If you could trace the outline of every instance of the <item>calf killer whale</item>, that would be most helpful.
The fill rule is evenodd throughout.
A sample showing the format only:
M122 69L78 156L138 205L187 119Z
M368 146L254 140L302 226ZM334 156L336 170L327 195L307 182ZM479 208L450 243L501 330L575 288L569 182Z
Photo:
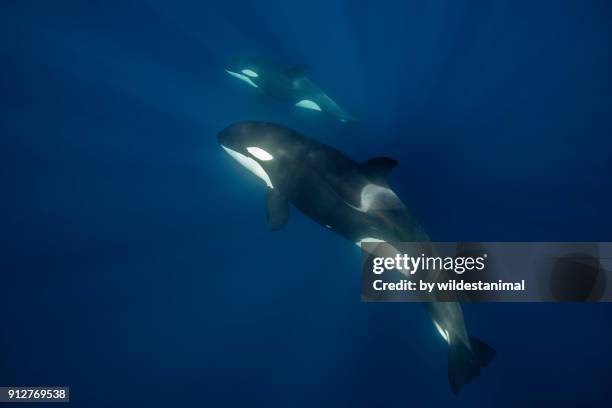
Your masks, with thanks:
M354 120L333 100L304 75L304 66L299 66L288 69L283 69L269 62L255 59L236 59L226 66L225 71L230 75L245 82L270 97L300 108L324 112L343 122Z
M266 210L268 223L272 230L279 230L288 222L290 203L316 222L358 245L364 242L426 242L430 239L386 182L387 173L397 165L396 161L387 157L374 158L363 163L357 163L338 151L281 125L258 122L242 122L231 125L219 133L218 139L223 149L232 157L262 180L267 186ZM468 336L461 307L458 302L430 302L425 304L434 325L449 346L448 363L449 385L456 395L462 386L476 377L484 366L488 365L495 355L495 351L484 342Z

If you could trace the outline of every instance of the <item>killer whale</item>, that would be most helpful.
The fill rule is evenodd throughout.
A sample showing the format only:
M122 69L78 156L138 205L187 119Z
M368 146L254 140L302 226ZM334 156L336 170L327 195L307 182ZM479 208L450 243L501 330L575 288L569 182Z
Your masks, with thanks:
M347 122L355 119L344 111L339 105L317 86L304 74L304 67L300 66L284 69L272 63L259 59L246 59L242 58L234 60L225 67L225 71L231 76L240 80L259 90L262 94L299 108L323 112L342 122Z
M267 186L266 209L268 224L272 230L279 230L288 222L290 211L290 204L322 226L359 245L363 242L397 242L401 241L428 242L429 237L386 182L387 173L398 164L394 159L386 157L375 158L359 164L333 148L281 125L259 122L240 122L227 127L218 134L218 141L226 152L264 182ZM468 335L461 306L458 302L430 302L425 305L435 327L449 346L448 361L448 379L452 391L457 395L462 386L474 379L496 354L492 348L483 342Z

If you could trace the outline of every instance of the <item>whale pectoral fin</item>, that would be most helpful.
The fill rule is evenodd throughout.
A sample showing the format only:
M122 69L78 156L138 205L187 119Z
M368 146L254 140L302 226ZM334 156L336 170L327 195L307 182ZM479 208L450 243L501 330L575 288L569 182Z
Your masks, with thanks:
M289 204L285 196L284 196L273 189L268 189L266 204L266 214L269 227L274 231L279 230L287 223L290 213Z
M398 164L397 160L387 157L376 157L365 162L361 164L361 165L365 172L369 174L373 181L380 182L386 182L386 178L390 170Z

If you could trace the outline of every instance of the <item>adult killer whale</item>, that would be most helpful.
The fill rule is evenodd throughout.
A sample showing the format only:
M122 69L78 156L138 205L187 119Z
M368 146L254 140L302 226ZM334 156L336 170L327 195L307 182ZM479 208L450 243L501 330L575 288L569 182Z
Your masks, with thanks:
M288 69L283 69L272 63L259 59L236 59L226 66L225 71L230 75L247 83L264 94L270 97L297 107L326 113L343 122L354 120L351 116L344 111L341 107L307 77L304 74L304 66L299 66Z
M238 162L264 181L267 187L266 209L269 226L274 230L282 228L288 220L290 203L316 222L358 245L362 242L375 241L397 242L401 241L426 242L429 238L398 197L389 187L386 181L387 173L398 163L391 158L379 157L359 164L332 148L281 125L258 122L240 122L230 126L219 133L218 139L223 149ZM449 385L456 395L462 386L476 377L484 366L488 365L496 352L484 342L468 336L460 304L456 302L427 302L426 307L437 330L449 345L448 364Z

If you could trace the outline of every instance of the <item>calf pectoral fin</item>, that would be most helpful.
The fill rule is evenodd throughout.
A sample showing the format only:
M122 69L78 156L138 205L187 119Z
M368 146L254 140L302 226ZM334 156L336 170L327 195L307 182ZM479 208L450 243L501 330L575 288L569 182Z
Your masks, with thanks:
M266 212L268 224L271 229L276 231L282 228L288 221L290 213L289 204L285 196L284 196L273 189L268 189L266 204Z

